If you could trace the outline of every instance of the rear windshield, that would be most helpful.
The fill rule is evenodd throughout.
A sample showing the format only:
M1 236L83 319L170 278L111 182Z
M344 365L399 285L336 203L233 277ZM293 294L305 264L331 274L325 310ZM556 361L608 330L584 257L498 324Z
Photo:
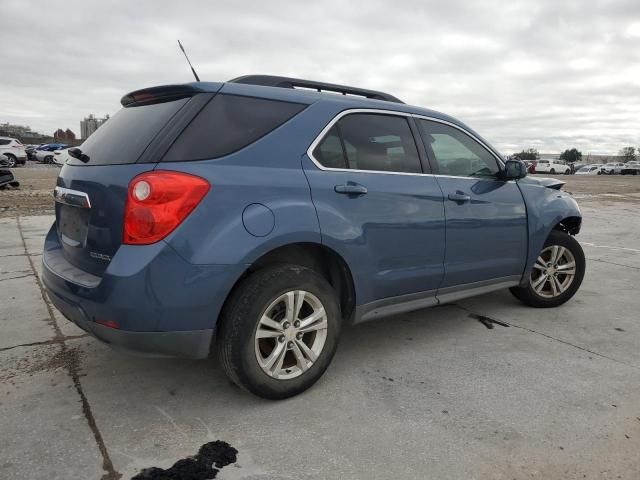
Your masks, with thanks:
M307 105L281 101L232 95L218 94L208 103L174 143L161 161L185 161L217 158L230 154L253 143L287 121L304 109Z
M88 166L135 163L163 126L186 104L189 99L185 98L179 100L148 105L123 108L103 124L80 146L82 153L89 156ZM68 159L70 164L85 165L80 160Z

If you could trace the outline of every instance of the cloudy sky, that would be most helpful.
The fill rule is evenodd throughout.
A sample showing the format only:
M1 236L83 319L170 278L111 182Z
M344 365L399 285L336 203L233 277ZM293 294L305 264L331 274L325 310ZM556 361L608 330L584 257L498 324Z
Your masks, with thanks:
M62 126L79 134L79 120L90 113L101 115L117 111L122 94L141 87L193 80L175 41L181 38L202 80L219 81L250 73L281 74L388 91L404 101L450 113L471 125L505 153L533 146L543 152L555 152L574 146L586 153L614 153L626 145L640 146L640 0L532 0L312 1L238 0L231 2L66 0L62 1L2 0L0 38L0 121L29 125L35 130L50 133Z

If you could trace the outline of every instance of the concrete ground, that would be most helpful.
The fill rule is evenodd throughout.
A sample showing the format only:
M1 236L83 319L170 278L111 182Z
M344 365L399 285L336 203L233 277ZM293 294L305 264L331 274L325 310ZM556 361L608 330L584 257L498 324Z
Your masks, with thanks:
M221 469L218 479L640 479L640 213L637 203L583 206L585 219L581 239L589 261L583 287L572 301L557 309L537 310L520 305L506 290L454 304L372 322L347 330L331 367L314 388L295 398L278 402L264 401L239 390L227 380L216 362L137 358L112 351L67 322L49 304L38 277L43 236L53 220L51 216L0 218L0 479L128 479L147 466L167 468L213 440L224 440L239 451L237 462ZM478 314L502 322L489 329L476 319Z

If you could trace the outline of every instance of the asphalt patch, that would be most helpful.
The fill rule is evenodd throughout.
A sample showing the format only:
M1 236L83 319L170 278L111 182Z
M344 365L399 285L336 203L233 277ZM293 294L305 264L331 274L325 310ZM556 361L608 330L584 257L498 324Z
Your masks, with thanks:
M179 460L173 466L168 469L153 467L144 469L130 480L206 480L215 479L221 468L236 462L238 451L227 443L223 441L213 441L203 445L195 456Z
M488 329L493 329L495 325L499 325L503 327L510 327L510 325L495 319L485 316L472 313L468 315L469 317L477 320L481 323Z

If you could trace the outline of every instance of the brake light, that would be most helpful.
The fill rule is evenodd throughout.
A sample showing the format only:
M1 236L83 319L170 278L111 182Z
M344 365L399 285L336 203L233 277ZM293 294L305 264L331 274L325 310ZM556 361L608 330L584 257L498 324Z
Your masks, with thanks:
M210 189L209 183L203 178L180 172L157 170L138 175L129 183L124 216L123 243L140 245L154 243L165 237L177 227L191 212L198 204Z

